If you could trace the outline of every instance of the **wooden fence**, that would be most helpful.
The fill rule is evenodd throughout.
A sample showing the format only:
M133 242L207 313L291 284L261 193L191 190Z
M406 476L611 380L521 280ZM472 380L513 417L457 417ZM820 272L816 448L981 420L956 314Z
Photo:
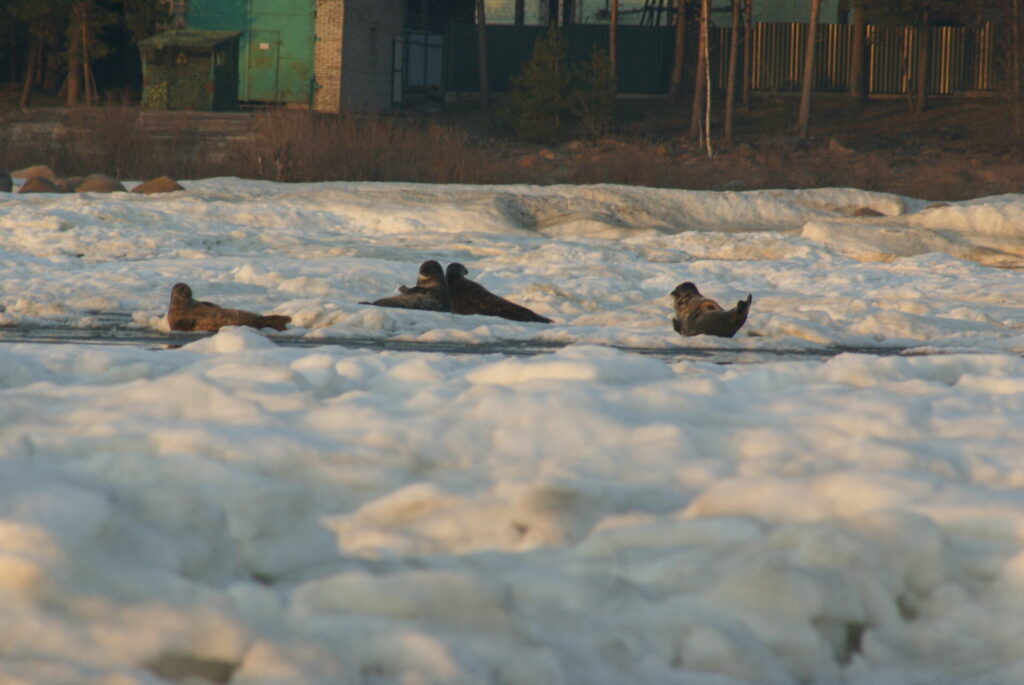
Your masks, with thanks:
M930 27L930 62L928 93L937 95L992 91L996 89L995 32L991 23L970 27ZM663 94L668 92L674 42L674 28L655 26L620 26L618 32L618 84L620 94ZM799 92L801 85L806 23L760 23L753 26L751 88L756 91L779 92ZM916 68L921 31L911 26L867 26L868 92L872 94L907 94ZM546 32L546 27L496 25L487 27L489 88L497 93L511 91L512 81L532 53L534 43ZM814 90L820 92L846 92L849 88L850 54L853 26L824 24L818 28ZM444 38L444 82L447 91L474 92L479 86L476 26L469 24L451 24ZM586 59L594 46L607 49L608 25L570 25L560 29L568 47L568 61L573 64ZM711 35L712 80L714 89L724 88L731 29L715 28ZM692 72L696 59L696 39L691 34L687 40L687 80L692 83Z

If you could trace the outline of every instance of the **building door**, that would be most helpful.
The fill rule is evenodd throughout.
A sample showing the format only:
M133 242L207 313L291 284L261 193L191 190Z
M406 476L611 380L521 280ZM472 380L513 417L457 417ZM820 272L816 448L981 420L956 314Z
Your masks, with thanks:
M312 95L315 6L315 0L249 0L249 86L246 100L311 104Z
M246 100L275 102L279 100L279 58L280 36L279 32L273 31L250 31L248 54L248 92L246 96Z

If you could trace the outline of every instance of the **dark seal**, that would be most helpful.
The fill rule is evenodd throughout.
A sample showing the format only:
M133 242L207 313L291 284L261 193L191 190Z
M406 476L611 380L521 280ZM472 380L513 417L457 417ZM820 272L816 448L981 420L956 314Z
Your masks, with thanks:
M745 323L752 300L752 295L748 294L747 299L738 301L734 309L726 311L715 301L703 296L692 282L685 282L678 285L672 292L676 316L672 320L674 330L682 336L691 336L703 334L724 337L732 337Z
M466 278L469 270L460 263L452 263L447 266L446 277L451 296L453 313L466 315L475 314L500 317L512 320L525 322L552 323L552 320L536 313L531 310L492 293L479 283Z
M167 319L172 331L206 331L215 332L224 326L247 326L255 328L272 328L279 331L284 331L291 318L283 315L260 315L242 310L224 308L212 303L194 300L191 288L187 284L177 283L172 287Z
M444 273L439 263L434 260L427 260L420 265L416 286L412 287L403 286L399 287L401 294L379 299L372 302L360 302L360 304L368 304L385 307L452 312L452 305L449 290Z

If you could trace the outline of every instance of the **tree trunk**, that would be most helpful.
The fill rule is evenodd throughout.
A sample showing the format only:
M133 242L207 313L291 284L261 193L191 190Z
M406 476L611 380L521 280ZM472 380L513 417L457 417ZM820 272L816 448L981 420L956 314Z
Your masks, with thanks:
M810 14L807 31L802 90L800 103L798 123L798 135L805 140L809 135L811 95L814 73L814 57L818 18L821 0L811 0Z
M850 52L850 94L854 101L861 104L866 103L868 98L867 77L867 61L865 11L863 5L857 4L853 8L852 38Z
M19 103L19 107L23 109L30 105L32 88L38 79L39 65L42 47L40 38L36 35L32 35L31 41L29 49L28 59L22 91Z
M1024 96L1024 74L1021 69L1024 65L1024 59L1022 59L1022 46L1020 0L1012 0L1011 30L1012 34L1011 43L1011 75L1008 89L1015 132L1017 140L1024 138Z
M81 48L79 44L80 38L80 33L76 27L70 33L68 51L68 71L63 89L65 92L65 101L68 106L72 106L78 103L79 97L81 73Z
M677 0L676 22L675 29L675 39L672 70L670 80L670 97L677 100L682 96L683 69L685 57L686 5L686 0Z
M613 84L615 84L617 91L617 38L618 16L618 0L610 0L609 13L609 33L608 37L609 45L609 54L610 66L613 77Z
M707 89L707 80L705 76L707 69L706 61L708 52L708 34L709 0L702 0L701 5L699 32L698 54L691 121L691 137L702 143L707 133L704 129L703 122L705 118L705 100L708 96Z
M925 111L927 103L928 78L930 70L930 18L928 12L923 11L921 21L921 25L918 30L917 59L915 81L914 111L920 113Z
M476 0L477 18L479 76L480 82L480 98L482 107L486 109L489 105L488 71L487 58L486 33L486 22L485 5L484 0Z
M525 23L525 0L515 0L514 11L514 22L516 26L523 26Z
M91 63L89 56L89 48L88 23L84 16L81 25L81 33L80 42L82 53L82 77L84 100L86 106L92 106L96 97L96 91L95 82L92 74Z
M741 15L740 0L731 0L731 15L730 44L727 81L724 130L724 137L727 143L731 144L733 140L733 127L737 69L739 44L741 33Z
M743 15L744 29L743 72L742 102L744 109L749 110L751 105L752 71L753 63L753 39L752 16L752 0L744 0L744 8Z

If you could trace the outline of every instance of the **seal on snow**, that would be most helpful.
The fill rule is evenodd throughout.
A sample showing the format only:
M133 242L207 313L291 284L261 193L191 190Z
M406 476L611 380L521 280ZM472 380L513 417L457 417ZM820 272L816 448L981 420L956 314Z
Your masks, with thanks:
M678 285L671 293L674 301L675 316L672 320L674 330L681 335L688 336L703 334L725 337L732 337L745 323L753 297L749 293L745 300L739 300L733 309L726 311L714 300L704 297L692 282L687 281Z
M370 302L362 302L359 304L370 304L375 306L452 312L452 305L448 287L443 270L438 262L434 260L427 260L420 265L416 286L411 287L403 286L398 287L401 294L383 298Z
M172 331L204 331L217 332L221 327L231 325L258 328L272 328L279 331L284 331L291 318L283 315L260 315L242 310L224 308L212 303L194 300L192 290L186 283L177 283L172 287L167 319Z
M527 308L492 293L479 283L466 278L469 270L460 263L452 263L447 266L446 277L451 295L452 311L457 314L477 314L500 317L512 320L526 322L552 323L551 319L540 315Z

